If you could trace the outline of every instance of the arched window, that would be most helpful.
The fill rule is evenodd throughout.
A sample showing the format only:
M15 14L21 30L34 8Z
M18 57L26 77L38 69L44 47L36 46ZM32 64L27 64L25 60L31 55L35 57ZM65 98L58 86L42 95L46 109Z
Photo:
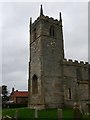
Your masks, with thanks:
M54 37L55 35L54 27L52 25L50 28L50 36Z
M72 99L72 97L71 88L68 89L68 94L67 95L68 99Z
M69 88L69 99L71 99L71 88Z
M34 74L32 78L32 94L37 94L38 92L38 77Z

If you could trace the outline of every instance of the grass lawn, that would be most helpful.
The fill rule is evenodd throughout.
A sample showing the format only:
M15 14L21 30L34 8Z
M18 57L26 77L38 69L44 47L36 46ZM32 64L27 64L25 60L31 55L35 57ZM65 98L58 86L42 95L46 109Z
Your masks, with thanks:
M16 111L17 111L18 120L33 120L33 119L35 115L35 110L34 109L22 108L18 108L14 109L3 109L2 114L2 116L8 115L12 117L15 117ZM47 118L51 120L52 119L57 120L58 116L58 112L57 109L44 109L42 110L38 110L38 116L39 120L41 120L45 118ZM65 119L67 118L71 120L73 120L73 110L71 109L63 109L62 116L63 114L63 120L67 120ZM90 116L85 116L84 115L83 120L90 120Z
M0 120L2 116L2 110L0 108Z

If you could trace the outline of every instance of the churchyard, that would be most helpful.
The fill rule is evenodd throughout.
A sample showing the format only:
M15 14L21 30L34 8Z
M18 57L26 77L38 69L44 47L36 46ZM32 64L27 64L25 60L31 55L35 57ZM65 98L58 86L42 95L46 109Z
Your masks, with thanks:
M57 112L60 112L61 112L61 110L60 108L59 111L58 110L58 109L47 109L39 110L35 111L34 109L22 108L14 108L12 109L3 109L2 112L2 116L5 116L11 118L16 118L14 119L17 120L33 120L34 118L38 118L36 119L41 120L46 119L46 118L51 120L51 119L55 120L59 120L60 116L62 116L62 120L67 120L65 119L74 120L74 113L73 109L68 109L66 108L62 109L62 113L63 114ZM90 115L83 115L83 120L90 120ZM15 120L13 119L11 119L13 120Z

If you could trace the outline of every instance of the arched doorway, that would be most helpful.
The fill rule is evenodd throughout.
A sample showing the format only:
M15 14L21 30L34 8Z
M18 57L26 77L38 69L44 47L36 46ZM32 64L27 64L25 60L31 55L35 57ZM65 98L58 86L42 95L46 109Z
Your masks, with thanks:
M38 92L38 79L37 75L34 74L32 78L32 94L37 94Z

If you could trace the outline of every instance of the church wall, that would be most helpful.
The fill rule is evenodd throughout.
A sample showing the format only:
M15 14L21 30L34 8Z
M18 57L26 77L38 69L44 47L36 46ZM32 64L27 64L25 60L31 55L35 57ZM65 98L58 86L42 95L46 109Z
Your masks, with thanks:
M31 71L30 76L31 85L30 88L30 99L31 103L30 101L30 107L33 108L31 107L39 104L42 104L42 100L41 93L42 95L41 90L41 50L40 52L41 44L41 39L39 38L34 42L32 43L31 48L31 62L30 67L31 65L30 69L30 73ZM32 94L32 78L34 74L37 76L38 80L38 93L34 94Z
M78 88L78 95L79 103L82 107L84 110L84 112L87 112L87 103L89 99L88 94L88 85L86 84L80 84Z
M51 21L47 20L49 21L43 21L42 19L41 24L42 28L41 37L41 62L42 66L41 64L42 74L41 72L42 80L42 88L44 95L45 106L48 107L52 108L61 107L63 103L63 99L62 82L62 74L60 65L60 61L63 57L62 42L62 36L60 36L60 32L61 26L57 26L57 24L52 22L54 22L51 18ZM50 36L50 29L51 25L53 25L55 33L55 36ZM60 31L58 32L55 31ZM46 17L45 18L46 20Z
M87 105L87 101L89 98L88 92L89 94L88 84L86 84L84 83L89 81L89 64L85 63L87 64L82 63L84 64L78 63L76 60L75 62L71 61L64 61L63 59L63 83L64 95L65 105L67 106L71 106L76 102L78 102L85 110L87 106L86 103ZM69 89L71 90L71 98L70 100L69 91L70 93ZM80 71L77 71L78 70Z
M44 85L41 85L45 88L43 88L45 92L45 103L46 107L54 107L54 108L58 106L61 106L63 97L61 94L62 94L61 88L62 90L61 77L61 69L59 65L59 62L57 62L61 59L55 54L57 53L55 50L53 54L52 51L53 51L51 47L47 48L44 52L44 46L43 47L42 53L43 51L42 58L42 84ZM48 41L44 39L44 44L42 45L45 45L50 41Z

